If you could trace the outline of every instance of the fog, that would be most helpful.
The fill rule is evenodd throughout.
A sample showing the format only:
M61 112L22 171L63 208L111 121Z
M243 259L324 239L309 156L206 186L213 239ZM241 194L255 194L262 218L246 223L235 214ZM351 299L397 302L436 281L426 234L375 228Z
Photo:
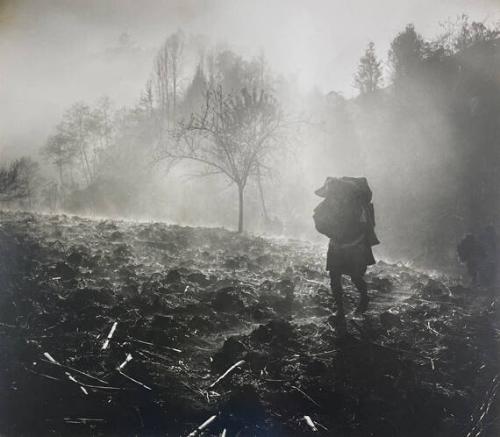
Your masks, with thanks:
M179 125L200 107L198 94L187 102L198 64L208 76L213 55L224 87L241 86L231 68L243 65L248 71L261 65L267 76L257 82L279 100L285 126L266 165L270 170L261 181L251 177L246 187L244 216L247 230L315 239L310 217L317 201L312 192L329 176L366 176L372 186L382 242L380 255L422 261L437 243L436 234L449 241L433 258L451 257L455 239L469 228L495 222L499 211L493 176L498 158L493 146L497 137L491 115L497 104L498 83L490 78L496 66L488 64L491 54L473 45L485 41L473 40L467 47L451 48L438 38L463 14L493 30L500 18L498 1L433 0L338 1L134 1L130 0L40 1L1 1L0 6L0 49L2 85L0 89L0 156L4 162L27 155L39 163L44 186L57 185L58 197L66 179L65 200L58 199L49 206L40 201L40 208L78 213L165 220L184 224L235 227L238 205L234 181L220 176L196 177L199 167L183 161L171 169L165 159L158 160L157 145ZM71 106L81 101L97 111L104 95L111 100L110 118L122 120L113 124L110 153L120 158L91 171L72 168L59 169L41 152ZM131 120L150 79L155 85L155 62L166 37L181 33L184 43L182 71L173 94L179 93L179 110L173 114L167 101L167 126L162 125L160 138L153 135L155 117ZM422 41L422 64L426 66L399 82L388 54L392 44L411 22ZM354 86L354 76L369 42L373 42L382 77L369 98ZM226 51L235 54L226 72L218 55ZM483 196L474 207L472 191L481 185ZM470 168L463 167L475 153L480 156ZM488 42L495 45L496 34L490 33ZM443 224L441 217L460 217ZM468 185L465 173L476 182Z
M251 1L158 1L108 0L67 1L47 0L1 0L0 5L0 52L2 76L0 119L0 156L19 155L24 148L33 149L42 144L65 107L78 100L92 100L106 94L119 105L132 104L136 99L149 73L154 55L166 36L180 28L189 33L205 35L214 42L228 43L242 54L253 54L263 50L273 69L295 79L303 91L316 87L326 92L334 90L349 96L353 95L352 78L358 59L368 41L374 41L381 55L385 55L395 33L411 22L425 36L432 36L439 31L439 23L466 12L472 19L493 22L499 18L498 2L482 0L410 1L386 0L381 2L357 1ZM113 51L122 32L129 33L136 45L126 53Z

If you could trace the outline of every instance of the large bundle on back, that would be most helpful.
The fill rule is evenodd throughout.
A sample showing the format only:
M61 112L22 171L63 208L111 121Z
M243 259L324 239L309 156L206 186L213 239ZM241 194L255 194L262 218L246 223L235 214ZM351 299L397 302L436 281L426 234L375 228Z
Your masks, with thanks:
M371 203L372 193L365 178L344 177L340 178L334 178L328 177L321 188L315 192L318 196L326 198L315 208L313 217L316 229L321 233L341 243L351 242L361 237L366 239L370 247L379 243L374 231L375 221L373 204Z

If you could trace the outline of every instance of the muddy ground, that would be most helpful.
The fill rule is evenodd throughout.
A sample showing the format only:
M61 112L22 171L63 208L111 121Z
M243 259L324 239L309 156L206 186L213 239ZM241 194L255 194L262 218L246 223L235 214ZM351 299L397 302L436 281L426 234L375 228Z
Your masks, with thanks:
M324 248L298 241L257 238L223 230L170 226L160 223L135 223L22 213L2 212L0 220L0 434L8 436L308 436L500 436L498 417L498 317L495 290L466 288L456 279L421 273L406 267L379 262L367 275L372 306L364 317L349 316L349 336L338 341L331 317L334 310L324 266ZM357 294L346 280L346 296L349 310L355 306Z

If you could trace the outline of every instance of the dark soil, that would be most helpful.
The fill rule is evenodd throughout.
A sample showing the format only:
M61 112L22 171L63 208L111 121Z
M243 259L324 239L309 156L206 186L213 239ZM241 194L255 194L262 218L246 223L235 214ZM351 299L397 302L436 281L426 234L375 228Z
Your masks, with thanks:
M0 434L8 436L182 436L219 436L226 430L226 436L402 436L479 437L500 435L498 416L499 399L498 322L496 290L470 289L447 277L420 273L404 266L380 262L367 273L371 302L368 314L359 318L350 313L347 337L337 338L333 321L334 307L324 269L324 248L307 243L245 236L220 229L191 228L154 223L131 223L23 213L2 212L0 222ZM347 309L354 309L358 295L346 280ZM217 416L203 430L194 431L210 417ZM102 347L116 322L108 347ZM218 379L234 364L238 364L224 378ZM317 432L304 418L308 415Z

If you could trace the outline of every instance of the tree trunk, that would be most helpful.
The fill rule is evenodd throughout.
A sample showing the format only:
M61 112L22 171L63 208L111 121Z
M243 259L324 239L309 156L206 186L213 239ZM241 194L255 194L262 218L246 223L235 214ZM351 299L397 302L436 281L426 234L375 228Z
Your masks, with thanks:
M172 116L173 122L175 125L176 119L176 115L177 95L177 69L176 60L175 58L172 60L173 64L173 101Z
M238 229L238 233L242 233L243 231L243 224L244 204L244 187L242 186L238 186L239 202L239 210Z
M65 185L64 184L63 175L63 168L62 163L58 163L57 165L59 172L59 181L61 186Z
M257 167L257 178L259 191L262 207L264 218L266 225L270 222L266 206L265 201L264 193L261 178L260 167Z

